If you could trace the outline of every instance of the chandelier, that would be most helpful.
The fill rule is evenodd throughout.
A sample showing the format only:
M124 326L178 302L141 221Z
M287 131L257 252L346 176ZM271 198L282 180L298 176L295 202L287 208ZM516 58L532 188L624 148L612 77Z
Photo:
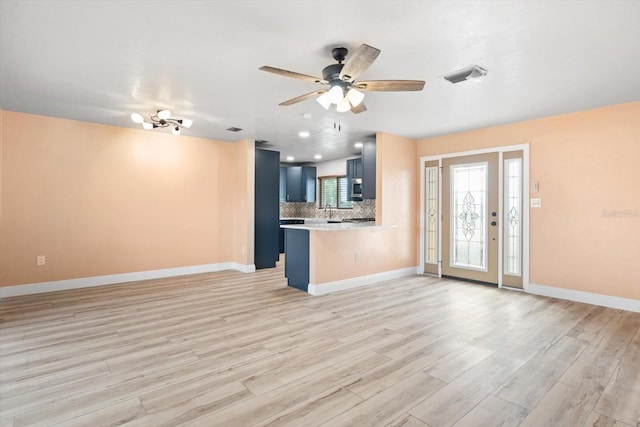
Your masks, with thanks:
M131 119L134 123L141 124L144 129L149 130L157 128L164 128L171 127L173 135L180 135L182 128L190 128L193 122L191 119L183 119L171 117L171 112L168 110L158 110L155 114L151 115L149 121L145 121L144 117L138 113L131 113Z

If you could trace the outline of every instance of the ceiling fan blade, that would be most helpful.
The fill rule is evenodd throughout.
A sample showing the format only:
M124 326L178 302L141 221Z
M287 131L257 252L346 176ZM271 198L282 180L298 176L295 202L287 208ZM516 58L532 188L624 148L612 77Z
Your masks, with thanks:
M359 90L366 91L421 91L425 85L425 81L415 80L374 80L370 81L360 81L353 84L352 86Z
M353 81L355 79L367 69L370 67L380 53L380 50L365 44L362 45L349 55L342 69L339 77L343 80Z
M318 96L328 91L325 89L321 89L323 90L318 90L290 99L279 104L281 106L287 106L302 102L307 100Z
M358 114L363 112L367 110L366 106L365 106L364 102L361 102L359 105L351 108L351 112L355 114Z
M323 84L327 83L326 81L317 77L286 70L268 66L263 66L259 68L260 70L280 75L287 77L299 79L316 83L323 83Z

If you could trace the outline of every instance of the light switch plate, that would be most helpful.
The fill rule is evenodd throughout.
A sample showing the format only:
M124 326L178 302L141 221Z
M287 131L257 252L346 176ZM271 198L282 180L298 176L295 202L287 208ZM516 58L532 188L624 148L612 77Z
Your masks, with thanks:
M530 204L531 208L541 208L542 206L542 202L541 198L531 198L530 200Z

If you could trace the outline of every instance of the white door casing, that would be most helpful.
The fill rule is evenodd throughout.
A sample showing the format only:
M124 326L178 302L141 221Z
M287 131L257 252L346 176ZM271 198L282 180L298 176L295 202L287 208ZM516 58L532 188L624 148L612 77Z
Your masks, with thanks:
M529 279L529 144L521 144L425 157L420 158L420 234L419 273L427 273L442 276L442 260L449 258L443 254L443 237L447 234L443 228L443 194L450 189L443 189L443 164L457 163L452 159L493 153L497 156L498 180L497 217L490 217L492 211L488 211L488 224L495 220L497 229L496 240L497 283L499 287L504 286L527 289ZM433 208L434 202L433 186L434 176L437 176L437 214L428 211ZM436 247L433 247L434 230L437 230L436 237ZM437 262L433 260L434 252L438 254ZM438 175L434 174L434 167L438 168ZM514 176L512 171L518 171L519 176ZM435 217L437 227L432 223ZM474 214L473 219L480 220Z

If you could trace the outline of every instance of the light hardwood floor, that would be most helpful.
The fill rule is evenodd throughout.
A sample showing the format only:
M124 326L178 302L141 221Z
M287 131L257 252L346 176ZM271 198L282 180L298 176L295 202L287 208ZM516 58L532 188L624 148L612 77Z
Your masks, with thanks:
M220 426L450 426L640 426L640 314L552 299L448 280L416 276L315 298L285 285L281 266L251 274L224 272L6 299L0 302L0 426L175 426L179 425Z

